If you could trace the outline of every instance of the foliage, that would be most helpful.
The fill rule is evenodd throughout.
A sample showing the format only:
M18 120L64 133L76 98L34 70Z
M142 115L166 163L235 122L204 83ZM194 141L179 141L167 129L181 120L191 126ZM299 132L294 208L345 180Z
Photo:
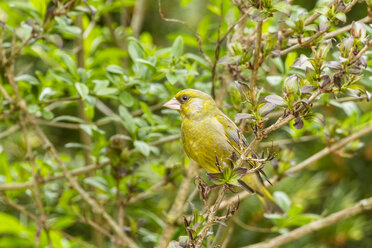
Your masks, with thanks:
M239 247L288 233L294 229L351 206L363 198L370 197L371 129L372 124L371 87L371 1L316 1L315 6L308 6L310 1L235 0L186 1L146 1L107 1L3 0L0 5L0 247L114 247L118 246L167 247L183 247L187 245ZM234 184L246 170L225 168L217 175L206 175L201 169L195 174L195 166L182 152L179 137L181 120L177 112L162 108L162 104L183 88L194 88L210 93L246 136L257 156L253 158L271 179L277 201L286 212L283 216L265 215L255 196L247 197ZM367 247L371 245L370 211L295 241L285 247ZM257 227L253 231L236 223L236 217L248 226ZM236 195L243 196L231 204L224 204L226 200L237 199ZM199 185L193 182L197 173L201 177ZM322 156L313 158L323 149L327 150ZM227 210L218 211L221 203ZM224 193L216 197L220 188Z

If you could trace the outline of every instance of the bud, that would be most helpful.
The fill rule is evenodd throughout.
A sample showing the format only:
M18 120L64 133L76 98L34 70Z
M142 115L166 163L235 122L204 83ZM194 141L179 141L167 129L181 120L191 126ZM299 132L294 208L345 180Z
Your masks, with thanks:
M354 39L353 37L350 37L343 39L341 43L340 44L340 49L344 57L348 57L354 44Z
M243 49L240 42L236 42L234 43L230 43L228 46L228 48L230 52L233 56L242 55L243 51Z
M297 93L298 91L299 85L298 87L299 81L299 79L297 75L291 75L285 79L283 87L285 92L288 94L291 93Z
M353 20L351 31L350 31L352 36L356 38L363 39L365 38L366 34L366 28L363 23L359 22L354 22Z

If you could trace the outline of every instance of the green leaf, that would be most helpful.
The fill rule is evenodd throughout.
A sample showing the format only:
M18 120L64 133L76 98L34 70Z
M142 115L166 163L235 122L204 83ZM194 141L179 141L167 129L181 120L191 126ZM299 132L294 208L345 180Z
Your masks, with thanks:
M149 61L142 59L138 58L134 61L142 64L143 64L149 68L152 72L156 72L156 67Z
M146 142L137 140L135 141L134 142L134 147L145 156L146 156L146 157L150 155L151 147Z
M150 123L151 125L155 125L155 121L149 108L147 104L146 103L141 101L140 104L141 108L147 119Z
M134 134L136 130L136 125L132 116L124 106L120 106L119 109L119 113L121 117L121 122L123 125L127 130L130 134L134 135Z
M290 217L294 217L294 216L298 215L303 212L303 207L300 205L296 204L292 206L291 206L288 212L288 216Z
M345 13L341 12L337 13L335 16L336 18L344 23L345 23L347 19Z
M89 89L85 84L81 83L75 83L75 87L82 99L85 100L85 99L88 95L89 93Z
M290 15L291 11L291 5L285 2L279 2L277 3L273 6L276 10L285 14L288 16Z
M134 103L134 99L132 95L129 93L125 91L124 91L119 95L119 99L121 103L127 107L132 107Z
M106 67L106 71L111 72L109 73L124 75L124 70L122 69L123 68L117 65L110 65Z
M142 59L144 58L144 55L145 53L143 48L137 41L131 40L128 45L128 51L131 58L134 61L139 58Z
M167 80L172 84L175 84L176 83L178 79L177 75L173 72L168 72L166 75Z
M49 111L44 109L42 112L42 115L44 119L49 120L53 119L54 115L53 112Z
M177 58L181 57L181 56L183 53L183 41L182 36L178 36L173 43L171 52L171 56Z
M84 179L84 183L91 185L102 190L106 192L109 192L109 187L106 181L103 177L95 176L93 177L88 177Z
M65 121L80 123L84 123L85 121L77 117L73 116L65 115L61 115L63 116L59 116L53 119L52 122Z
M18 82L18 81L22 81L28 83L32 85L38 85L41 83L36 78L30 75L26 74L22 75L21 75L14 78L14 80Z
M296 52L292 52L288 54L285 61L285 65L286 71L289 71L290 68L293 64L297 57L297 53Z
M101 89L97 92L95 93L99 96L106 96L117 95L118 91L118 89L111 87L107 87L109 88L103 88Z
M72 75L77 76L77 70L75 62L71 57L64 53L60 54L60 56L64 64L66 65L67 69Z
M19 236L28 236L29 234L26 227L24 227L20 221L16 218L14 216L6 214L7 213L0 212L0 234L11 234Z
M275 191L273 195L274 199L279 206L284 210L287 212L288 212L291 206L291 202L287 195L283 192L279 191Z

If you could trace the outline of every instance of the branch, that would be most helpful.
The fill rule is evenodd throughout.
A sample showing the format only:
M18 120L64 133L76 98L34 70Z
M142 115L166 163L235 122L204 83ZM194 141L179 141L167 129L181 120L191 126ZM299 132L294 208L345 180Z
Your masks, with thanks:
M201 248L202 246L202 244L208 233L208 232L212 225L215 221L216 214L223 199L225 195L227 189L226 185L223 185L223 187L220 191L214 205L212 206L210 211L208 214L208 218L207 223L206 223L200 236L199 238L198 236L198 241L195 247L196 248Z
M94 164L80 168L70 171L70 174L73 176L84 174L100 169L110 164L107 162L98 164ZM13 190L27 189L32 187L33 185L33 181L29 181L31 182L17 183L13 183L0 185L0 191ZM65 179L65 177L63 173L59 173L59 174L45 178L38 178L39 185L54 181L61 179Z
M163 232L156 247L159 248L166 248L171 240L173 234L176 228L176 223L178 219L183 213L184 208L183 207L185 201L186 201L192 182L197 170L197 165L195 162L191 162L187 170L187 175L183 179L179 187L176 198L174 199L173 204L167 216L167 222L164 228L163 227Z
M256 95L257 75L259 66L260 56L261 47L262 37L262 31L263 21L259 21L257 26L256 37L255 51L254 54L255 54L253 68L251 82L251 86L253 98L255 99Z
M319 230L326 227L334 224L347 218L351 217L360 213L364 211L371 210L372 208L372 197L368 198L360 201L352 207L339 211L325 218L318 220L289 232L285 234L281 235L270 240L243 247L241 248L268 248L277 247L290 242L298 239L306 235Z
M2 139L15 132L19 130L20 129L20 125L19 124L15 124L17 125L14 125L7 130L1 133L0 134L0 139Z

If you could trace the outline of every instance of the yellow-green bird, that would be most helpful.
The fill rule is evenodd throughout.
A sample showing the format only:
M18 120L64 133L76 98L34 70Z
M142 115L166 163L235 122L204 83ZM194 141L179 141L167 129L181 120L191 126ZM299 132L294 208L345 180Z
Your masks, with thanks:
M171 100L164 104L165 107L179 111L182 118L181 136L184 149L187 155L196 162L209 173L218 173L219 170L216 164L216 157L221 161L227 164L232 164L231 158L235 152L239 157L241 152L240 143L247 147L247 142L243 135L240 137L238 128L233 121L226 116L216 105L215 101L207 94L197 90L191 89L186 89L177 93ZM249 191L257 193L265 208L265 212L270 213L283 213L283 210L276 204L268 190L266 189L260 176L259 172L244 175L239 179L240 186ZM244 162L248 168L252 168L251 164Z

